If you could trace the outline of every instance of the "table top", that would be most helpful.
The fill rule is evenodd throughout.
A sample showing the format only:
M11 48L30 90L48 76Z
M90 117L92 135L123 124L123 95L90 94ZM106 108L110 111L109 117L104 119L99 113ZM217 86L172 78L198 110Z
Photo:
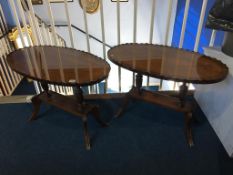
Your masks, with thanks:
M174 81L191 83L202 84L216 83L225 79L228 74L228 70L227 66L220 61L198 53L177 48L165 46L149 44L141 44L132 43L128 44L124 44L116 46L112 48L108 51L108 56L110 60L121 67L125 68L134 72L146 75L157 78L168 80L174 80Z
M70 48L59 47L53 46L34 46L32 47L28 47L14 51L7 56L7 61L10 67L15 71L20 74L35 80L49 83L53 84L71 86L76 86L91 85L99 82L107 78L110 68L108 63L102 59L92 54L82 51L77 50Z

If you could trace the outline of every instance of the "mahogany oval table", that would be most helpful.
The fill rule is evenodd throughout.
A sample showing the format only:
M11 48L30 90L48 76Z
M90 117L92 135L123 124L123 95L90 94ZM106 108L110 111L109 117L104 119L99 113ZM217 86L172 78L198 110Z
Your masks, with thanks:
M37 95L32 98L32 102L34 109L30 121L35 120L40 108L41 102L45 102L55 106L80 117L83 122L84 134L84 138L86 149L90 149L90 142L87 125L87 116L91 113L94 117L103 127L107 125L100 119L98 106L91 104L86 104L83 99L83 93L81 87L82 86L92 85L103 80L109 75L110 67L108 63L102 59L92 54L70 48L51 46L34 46L32 47L28 47L14 51L7 56L7 61L10 67L16 72L24 76L40 82L44 91L38 95ZM67 86L75 86L75 99L64 96L50 90L48 84Z
M139 99L159 105L184 113L185 119L185 133L189 146L194 146L192 135L191 124L194 108L194 103L187 100L188 88L186 83L203 84L217 83L225 79L228 74L228 67L220 61L198 53L176 48L166 46L149 44L144 44L130 43L116 46L112 48L108 51L108 56L111 61L119 66L137 73L136 78L136 87L133 86L126 96L123 104L116 115L118 117L120 116L131 98ZM152 92L142 89L142 75L145 75L156 78L175 81L182 82L178 97L172 96L164 93L160 91L156 92Z

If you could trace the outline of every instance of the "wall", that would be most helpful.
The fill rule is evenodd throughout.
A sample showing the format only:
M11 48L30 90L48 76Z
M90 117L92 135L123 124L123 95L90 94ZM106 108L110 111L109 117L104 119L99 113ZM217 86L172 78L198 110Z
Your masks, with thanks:
M149 42L150 19L151 17L151 8L152 0L138 0L138 16L137 31L138 29L137 38L137 42ZM111 45L117 45L117 28L116 7L117 3L113 2L110 0L104 0L103 3L105 23L106 38L106 42ZM129 42L133 42L133 0L129 0L129 2L120 3L121 7L121 43ZM166 20L168 8L168 0L157 0L156 6L155 31L153 42L158 43L163 43L165 36ZM82 29L84 29L83 13L81 8L77 0L74 0L74 2L68 4L70 14L72 23ZM88 19L89 33L97 37L97 38L101 38L100 9L96 13L92 14L88 14ZM66 21L64 7L64 3L51 3L53 13L55 21L60 22ZM40 17L46 21L49 21L46 5L34 5L35 11ZM173 1L173 17L171 21L171 35L172 31L175 17L177 0Z
M196 85L195 97L198 103L205 114L209 122L213 128L226 150L229 156L233 157L233 121L232 117L233 111L233 95L232 91L233 87L233 64L232 57L226 55L222 52L220 48L205 48L205 54L209 56L214 57L221 61L228 66L229 70L229 74L224 81L218 83L206 85Z

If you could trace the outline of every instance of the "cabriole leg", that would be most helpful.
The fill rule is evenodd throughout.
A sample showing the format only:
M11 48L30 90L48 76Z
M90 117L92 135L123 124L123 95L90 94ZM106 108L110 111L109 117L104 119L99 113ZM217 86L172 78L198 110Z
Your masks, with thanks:
M87 118L83 118L83 123L84 137L85 146L86 150L90 150L91 146L90 141L89 132L88 131Z

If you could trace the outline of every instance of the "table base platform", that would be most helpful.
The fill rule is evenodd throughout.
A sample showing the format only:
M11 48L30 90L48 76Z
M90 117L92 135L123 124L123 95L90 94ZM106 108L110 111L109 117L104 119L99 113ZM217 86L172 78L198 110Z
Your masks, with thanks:
M85 146L87 150L90 150L91 146L89 134L88 130L87 119L88 115L91 114L102 127L107 127L108 125L100 119L99 107L96 105L83 103L82 100L80 103L80 99L77 100L70 97L64 96L52 91L44 91L38 95L34 96L31 101L32 101L33 107L34 109L32 115L29 120L30 121L37 119L37 115L40 109L40 106L42 102L44 102L64 110L65 111L73 114L81 118L83 123L84 136Z
M136 81L136 87L133 86L131 90L126 94L121 107L120 108L117 112L115 116L116 117L120 117L126 108L128 104L131 99L135 99L144 101L158 105L164 107L180 112L184 113L185 127L185 133L188 144L190 147L194 146L191 124L192 124L193 114L195 107L195 103L188 101L184 100L188 92L187 86L184 83L180 89L179 97L175 97L170 95L167 95L162 92L158 91L159 92L152 92L141 88L142 80L142 76L139 74L137 74Z

